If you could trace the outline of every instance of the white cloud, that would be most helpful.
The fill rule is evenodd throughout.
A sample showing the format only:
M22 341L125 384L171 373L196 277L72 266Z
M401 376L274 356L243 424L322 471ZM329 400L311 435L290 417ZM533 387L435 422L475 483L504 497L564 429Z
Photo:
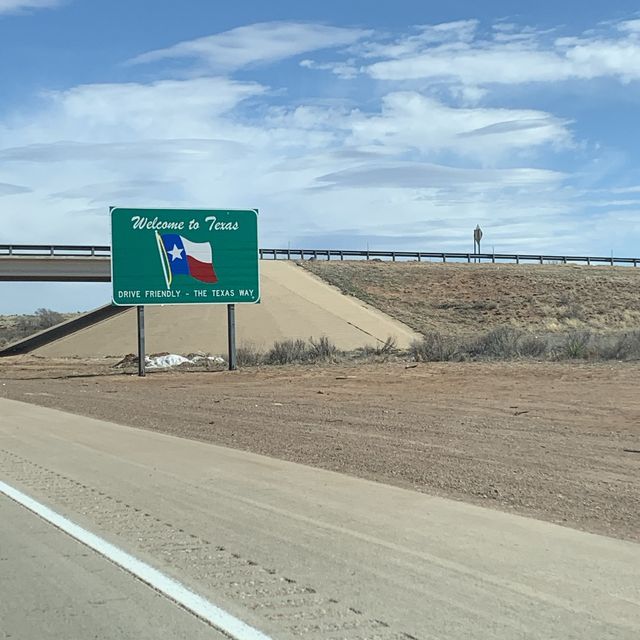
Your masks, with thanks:
M434 80L455 81L475 86L490 84L516 84L530 82L556 82L573 78L588 79L611 76L626 81L640 79L640 19L618 23L614 30L606 34L559 38L549 43L544 33L528 28L518 29L513 25L495 24L492 37L481 37L470 24L465 30L452 29L448 32L457 37L442 43L425 40L419 36L409 36L387 45L375 44L371 46L364 45L362 52L363 59L375 56L380 60L364 66L366 73L379 80Z
M52 8L60 5L65 0L0 0L0 14L16 13L24 10L44 8Z
M329 108L314 106L272 109L265 124L286 131L305 131L308 136L313 132L318 136L324 133L324 139L341 145L342 149L374 154L380 156L415 154L425 158L444 152L470 158L483 164L490 164L515 152L534 152L536 148L546 145L561 147L571 145L571 136L564 122L543 111L518 109L481 108L461 108L451 107L442 102L414 91L386 93L380 100L380 111L367 112L357 108Z
M402 162L404 163L378 163L375 167L368 164L358 166L319 177L318 182L334 187L338 186L378 188L443 189L462 188L469 191L485 190L498 191L506 187L526 188L531 187L550 187L561 182L565 176L558 172L536 169L494 169L458 168L428 163Z
M466 84L480 85L490 83L517 83L537 81L553 81L570 77L570 65L553 52L535 51L520 49L512 45L495 45L489 48L477 48L466 46L444 46L411 57L378 62L369 66L367 71L373 78L385 80L446 79L461 81Z
M640 19L635 19L621 22L618 26L619 30L627 32L638 33L640 32Z
M412 92L395 92L383 97L381 114L377 116L362 116L353 119L352 138L360 146L379 145L392 147L403 151L414 150L422 153L447 151L474 157L481 162L490 162L519 149L530 149L547 144L561 145L569 143L569 135L563 122L542 111L486 108L452 108L434 99Z
M323 63L319 63L310 59L305 59L299 62L301 67L310 69L321 70L329 70L337 76L342 79L350 80L358 76L360 72L359 67L354 64L354 61L350 60L341 62Z
M356 52L365 58L403 58L417 53L426 47L451 42L468 42L472 41L479 24L478 20L465 20L434 25L425 25L413 28L414 33L406 35L391 42L365 41L353 47L352 51Z
M38 114L24 113L10 117L6 123L0 123L0 138L4 141L3 148L33 144L59 143L66 140L75 143L135 143L143 139L209 138L215 131L215 119L232 110L242 101L262 94L266 89L254 82L242 82L215 77L184 80L167 80L146 84L139 83L82 85L68 90L45 94L46 108Z
M328 26L311 23L285 22L268 22L239 27L225 32L184 42L165 48L144 53L133 59L132 63L148 63L162 60L186 58L202 61L211 68L218 70L233 70L253 65L269 63L312 51L349 45L373 32L362 30Z

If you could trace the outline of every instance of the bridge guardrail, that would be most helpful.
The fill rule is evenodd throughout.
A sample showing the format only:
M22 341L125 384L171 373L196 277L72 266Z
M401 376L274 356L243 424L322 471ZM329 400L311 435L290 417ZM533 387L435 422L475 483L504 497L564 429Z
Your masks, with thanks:
M635 267L640 266L640 258L630 257L557 255L549 254L487 253L455 252L432 252L320 249L259 249L260 259L282 259L305 260L310 259L343 260L351 258L370 260L392 260L440 261L508 263L571 264L584 264L588 265L603 264L612 266L621 265L631 265ZM106 245L46 245L24 244L0 244L0 257L12 256L49 257L110 258L110 247Z
M5 256L19 256L42 257L48 256L59 257L110 257L111 250L110 246L102 245L46 245L24 244L0 244L0 257Z

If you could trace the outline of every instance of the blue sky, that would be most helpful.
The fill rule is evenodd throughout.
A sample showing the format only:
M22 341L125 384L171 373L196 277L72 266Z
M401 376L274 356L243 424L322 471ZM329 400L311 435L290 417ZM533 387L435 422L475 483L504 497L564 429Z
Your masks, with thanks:
M257 207L261 210L261 246L445 250L466 250L476 223L485 230L485 245L504 251L637 255L640 235L640 135L637 120L640 104L640 14L637 3L520 2L382 2L204 1L0 0L0 212L0 242L109 243L108 206ZM108 296L103 287L2 284L0 288L0 312L27 311L39 306L72 309L97 305Z

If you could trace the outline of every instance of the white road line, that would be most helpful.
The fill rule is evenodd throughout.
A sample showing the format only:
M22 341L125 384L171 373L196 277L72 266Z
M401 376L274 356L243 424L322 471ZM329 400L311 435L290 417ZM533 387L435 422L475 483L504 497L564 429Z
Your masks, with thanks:
M186 587L182 584L96 535L88 531L22 492L0 481L0 492L25 507L56 527L97 552L213 626L236 640L271 640L269 636L245 623Z

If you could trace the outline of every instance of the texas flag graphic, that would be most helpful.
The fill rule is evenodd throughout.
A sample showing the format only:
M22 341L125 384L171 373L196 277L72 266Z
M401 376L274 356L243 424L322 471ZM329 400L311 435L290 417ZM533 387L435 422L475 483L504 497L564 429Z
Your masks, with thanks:
M188 275L197 280L207 283L216 283L218 279L214 269L211 245L207 242L193 242L178 234L157 234L158 245L161 255L165 278L169 288L175 275Z

